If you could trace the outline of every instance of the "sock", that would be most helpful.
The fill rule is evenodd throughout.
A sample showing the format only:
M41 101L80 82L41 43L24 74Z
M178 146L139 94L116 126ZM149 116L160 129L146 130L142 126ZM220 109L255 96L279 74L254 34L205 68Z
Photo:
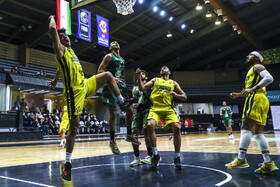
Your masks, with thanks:
M123 104L124 103L124 99L122 95L119 95L117 98L117 99L119 103L119 104Z
M71 164L71 159L72 153L70 153L66 152L66 157L65 162L70 162Z
M244 160L246 155L246 151L244 150L239 150L238 157L238 159L243 160Z
M63 145L64 139L61 139L60 144L61 145Z
M127 126L127 133L128 135L132 135L132 133L131 126Z
M158 155L157 147L152 147L152 150L154 155Z
M137 157L139 157L139 150L134 150L134 155Z
M264 161L264 163L268 163L272 162L271 157L270 159L270 154L269 153L266 153L262 154Z
M254 137L257 143L259 148L262 152L265 151L269 151L269 145L267 140L263 134L255 134ZM270 163L272 161L270 157L269 153L266 153L262 154L264 161L264 163Z
M147 148L148 154L150 156L152 156L153 153L152 148Z
M180 157L180 153L175 153L174 156L175 158Z
M115 140L115 131L110 131L110 139L111 141Z

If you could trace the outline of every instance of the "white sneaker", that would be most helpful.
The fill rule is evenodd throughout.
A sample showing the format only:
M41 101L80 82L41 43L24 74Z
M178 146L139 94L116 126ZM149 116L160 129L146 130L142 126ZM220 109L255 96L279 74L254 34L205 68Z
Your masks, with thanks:
M229 135L229 139L234 139L234 137L231 133L231 135Z
M135 156L134 155L134 159L130 164L131 167L140 166L141 164L140 158Z
M141 160L141 163L151 165L151 158L152 160L151 156L147 155L144 159Z

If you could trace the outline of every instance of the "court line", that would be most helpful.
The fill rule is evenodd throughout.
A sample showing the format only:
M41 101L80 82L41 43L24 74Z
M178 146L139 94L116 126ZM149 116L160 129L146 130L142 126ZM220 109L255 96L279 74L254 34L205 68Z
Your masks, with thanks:
M223 174L226 175L226 179L216 184L215 185L215 186L219 186L223 185L231 180L232 180L232 176L228 173L214 168L205 167L201 166L191 165L181 165L185 167L190 167L203 169L215 171ZM112 165L127 165L127 163L117 163L115 164L106 164L94 165L84 166L80 167L72 168L72 170L88 168L93 167L109 166ZM164 163L160 163L160 165L174 165L172 164Z
M25 183L32 184L40 186L49 187L56 187L54 186L48 185L34 182L23 180L9 177L1 176L0 177L1 178L11 180L17 181Z

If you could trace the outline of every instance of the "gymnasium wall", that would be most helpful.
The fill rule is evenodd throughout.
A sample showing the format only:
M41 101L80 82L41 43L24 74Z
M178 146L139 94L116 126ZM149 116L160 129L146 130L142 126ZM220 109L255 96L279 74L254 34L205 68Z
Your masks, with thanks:
M47 67L56 68L55 54L41 51L39 50L29 48L25 48L25 46L19 46L3 42L0 42L0 58L8 59L17 61L21 61L23 65L29 64L33 64ZM181 85L187 86L190 85L212 85L216 83L227 82L235 82L239 81L239 76L237 71L231 72L222 72L204 71L186 72L182 72L172 72L171 78L177 81ZM97 64L92 63L81 60L80 62L83 68L85 74L92 75L96 74L98 66ZM131 83L134 83L136 79L135 73L136 72L132 69L125 71L125 80ZM149 79L160 76L158 72L149 72Z

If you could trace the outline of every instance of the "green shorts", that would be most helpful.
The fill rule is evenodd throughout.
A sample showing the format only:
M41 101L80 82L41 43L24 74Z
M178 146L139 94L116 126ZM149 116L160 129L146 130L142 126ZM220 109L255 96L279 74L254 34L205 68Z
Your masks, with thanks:
M147 124L147 118L149 113L149 109L139 112L137 111L134 116L133 119L132 125L132 129L135 129L136 128L140 130L141 132L142 127Z
M224 126L227 127L230 125L231 127L232 123L232 119L230 118L225 118L224 120L223 118L224 124Z
M106 85L103 87L102 96L102 102L109 107L117 107L117 99L113 94L108 87L108 85ZM131 98L130 93L125 83L118 83L118 87L120 91L120 92L124 98L124 99L128 99Z

